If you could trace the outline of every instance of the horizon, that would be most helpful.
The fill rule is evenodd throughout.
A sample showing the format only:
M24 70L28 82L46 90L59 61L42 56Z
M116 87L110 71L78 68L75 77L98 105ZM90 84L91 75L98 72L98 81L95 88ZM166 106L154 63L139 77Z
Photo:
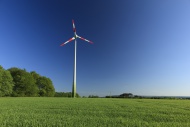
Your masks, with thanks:
M157 0L153 1L145 0L143 1L139 0L135 1L131 0L125 1L108 0L102 1L101 0L93 1L83 0L83 3L76 0L64 1L56 0L54 1L50 0L44 1L40 0L20 0L16 1L12 0L2 0L0 3L0 42L1 46L0 55L0 65L6 69L13 67L17 67L29 71L34 71L51 79L57 92L61 92L72 91L74 54L74 40L63 47L59 46L73 36L72 18L75 22L76 31L78 35L90 40L95 43L92 45L79 39L77 41L77 72L76 91L80 96L95 95L103 96L110 95L118 95L124 93L132 93L133 95L156 96L190 96L189 89L190 91L190 49L190 0L169 0L163 1Z

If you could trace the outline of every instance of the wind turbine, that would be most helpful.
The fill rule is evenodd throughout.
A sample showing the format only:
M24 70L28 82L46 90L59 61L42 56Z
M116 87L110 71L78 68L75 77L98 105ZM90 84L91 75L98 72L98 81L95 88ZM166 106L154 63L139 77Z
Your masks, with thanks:
M74 67L73 80L72 93L72 97L75 98L76 96L76 59L77 45L77 38L81 38L80 39L90 43L93 44L93 42L84 38L79 36L76 34L76 30L74 22L74 20L72 20L74 35L75 36L71 38L67 41L61 44L60 46L63 46L68 43L72 41L73 40L75 40L74 57Z

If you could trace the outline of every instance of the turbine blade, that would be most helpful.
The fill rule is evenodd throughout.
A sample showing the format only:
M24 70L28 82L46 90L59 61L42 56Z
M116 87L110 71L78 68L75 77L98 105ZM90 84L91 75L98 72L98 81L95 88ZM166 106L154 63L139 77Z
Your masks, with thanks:
M74 33L76 34L76 30L74 22L74 20L72 20L73 28Z
M70 42L76 38L73 37L71 38L67 41L61 44L60 46L63 46L69 42Z
M92 44L93 44L93 42L84 38L77 35L77 37L81 39L82 40L86 41Z

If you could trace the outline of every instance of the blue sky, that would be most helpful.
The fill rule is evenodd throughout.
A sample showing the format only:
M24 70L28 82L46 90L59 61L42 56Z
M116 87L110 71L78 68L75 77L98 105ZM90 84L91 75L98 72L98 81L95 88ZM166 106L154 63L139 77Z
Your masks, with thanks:
M72 23L73 18L75 22L77 34L95 42L92 45L81 40L77 40L78 44L77 51L77 92L81 95L95 94L101 96L112 94L113 95L120 94L126 92L130 92L136 95L152 95L175 96L190 96L190 10L190 0L184 0L103 0L90 1L88 0L68 0L0 0L0 64L6 69L13 67L25 68L28 71L35 71L40 74L51 78L55 87L56 91L71 91L72 87L73 73L74 41L60 48L60 44L66 41L73 36Z

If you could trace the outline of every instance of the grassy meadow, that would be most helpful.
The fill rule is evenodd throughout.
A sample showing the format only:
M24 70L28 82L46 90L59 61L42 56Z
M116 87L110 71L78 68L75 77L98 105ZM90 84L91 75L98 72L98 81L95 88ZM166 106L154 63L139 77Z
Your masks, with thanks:
M40 98L26 97L22 98L18 97L19 98L0 98L0 127L129 127L190 127L190 100L176 100L154 99L122 99L100 98L59 98L51 97L53 98L39 97Z

